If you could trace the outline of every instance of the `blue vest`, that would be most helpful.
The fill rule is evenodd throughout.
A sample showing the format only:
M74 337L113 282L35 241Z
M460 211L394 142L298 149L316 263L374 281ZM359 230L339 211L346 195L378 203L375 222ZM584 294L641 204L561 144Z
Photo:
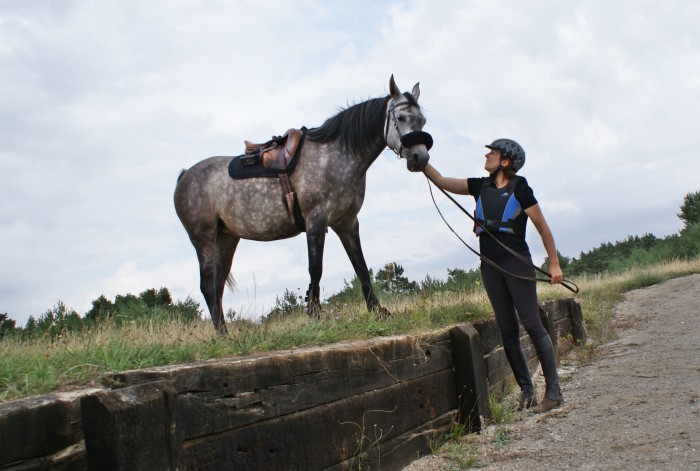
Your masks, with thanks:
M518 236L524 238L527 222L527 216L514 195L515 189L520 182L524 180L521 176L514 176L505 187L498 189L492 183L491 177L484 179L479 197L476 204L475 219L490 232L500 232ZM478 237L483 233L484 229L475 223L474 231Z

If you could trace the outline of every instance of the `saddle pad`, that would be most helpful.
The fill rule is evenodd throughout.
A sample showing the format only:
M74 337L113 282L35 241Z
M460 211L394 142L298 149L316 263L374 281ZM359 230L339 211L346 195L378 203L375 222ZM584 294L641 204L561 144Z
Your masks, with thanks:
M287 173L287 175L291 175L296 165L301 148L303 143L304 137L302 136L295 153L286 169L270 169L263 166L261 155L259 153L253 154L243 154L232 158L228 168L230 177L234 179L261 178L278 178L280 173Z
M234 179L261 178L259 177L270 178L278 178L280 173L291 173L296 159L291 162L289 167L285 170L275 170L266 168L262 164L262 160L257 153L257 162L244 165L242 162L253 157L249 154L244 154L239 156L233 157L229 164L228 169L230 177Z

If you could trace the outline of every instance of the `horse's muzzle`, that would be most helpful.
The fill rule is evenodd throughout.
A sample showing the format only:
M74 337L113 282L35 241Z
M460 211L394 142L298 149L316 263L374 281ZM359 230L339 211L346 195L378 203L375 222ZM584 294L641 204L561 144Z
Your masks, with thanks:
M407 149L405 157L407 161L407 169L412 172L419 172L424 170L428 163L430 157L426 147L421 144L419 144Z
M433 144L432 136L428 133L423 131L413 131L401 137L402 148L405 149L404 156L407 160L407 167L409 171L416 172L422 171L428 163L429 159L429 151Z

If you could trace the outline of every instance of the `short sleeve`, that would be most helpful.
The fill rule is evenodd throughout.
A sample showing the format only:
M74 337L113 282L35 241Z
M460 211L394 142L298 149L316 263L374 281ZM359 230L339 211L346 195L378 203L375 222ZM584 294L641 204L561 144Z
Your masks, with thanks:
M523 179L516 187L514 193L516 198L520 204L523 210L525 210L534 205L538 203L534 195L534 192L525 179Z
M469 194L473 196L476 201L480 195L483 184L483 178L468 178L467 181Z

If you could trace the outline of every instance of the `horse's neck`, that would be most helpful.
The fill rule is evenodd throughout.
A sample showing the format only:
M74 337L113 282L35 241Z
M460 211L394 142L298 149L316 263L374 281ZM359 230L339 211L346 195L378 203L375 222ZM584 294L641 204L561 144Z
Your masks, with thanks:
M377 140L373 144L368 146L364 151L355 153L348 156L348 157L359 170L363 173L367 171L369 167L373 164L386 147L386 145L383 138Z

